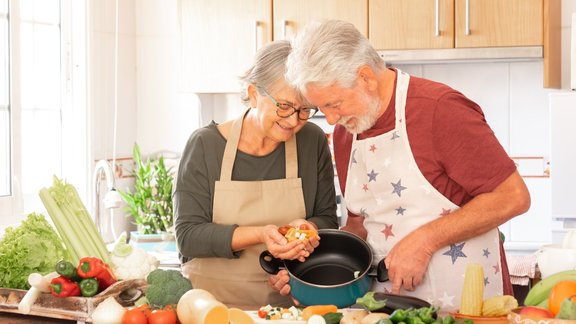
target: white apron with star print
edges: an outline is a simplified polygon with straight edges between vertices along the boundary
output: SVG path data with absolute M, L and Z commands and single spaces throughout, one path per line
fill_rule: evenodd
M 398 69 L 396 91 L 395 128 L 390 132 L 374 137 L 360 140 L 354 135 L 345 192 L 345 204 L 352 213 L 365 217 L 364 224 L 368 233 L 367 240 L 374 252 L 373 264 L 376 265 L 398 241 L 420 226 L 459 208 L 434 188 L 419 170 L 411 151 L 407 135 L 405 119 L 405 105 L 410 76 Z M 455 311 L 459 308 L 465 270 L 468 263 L 481 263 L 484 269 L 484 297 L 503 294 L 498 230 L 494 229 L 478 237 L 441 248 L 433 255 L 423 282 L 413 292 L 402 290 L 402 294 L 412 295 L 428 301 L 432 304 L 441 308 L 442 312 Z M 376 283 L 372 289 L 376 291 L 391 291 L 391 282 Z

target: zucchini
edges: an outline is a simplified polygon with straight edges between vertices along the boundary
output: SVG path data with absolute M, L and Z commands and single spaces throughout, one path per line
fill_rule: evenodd
M 372 311 L 378 312 L 382 312 L 390 314 L 397 309 L 403 309 L 405 310 L 410 308 L 417 309 L 425 307 L 431 307 L 431 304 L 424 300 L 415 297 L 402 295 L 383 293 L 378 293 L 378 292 L 374 294 L 374 298 L 376 301 L 385 300 L 386 302 L 385 306 L 381 308 L 373 310 Z

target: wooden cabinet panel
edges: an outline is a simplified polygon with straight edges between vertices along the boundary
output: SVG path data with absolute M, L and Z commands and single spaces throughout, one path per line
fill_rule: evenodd
M 327 19 L 337 19 L 347 21 L 353 23 L 359 31 L 368 36 L 368 0 L 274 0 L 273 6 L 274 26 L 274 39 L 286 39 L 294 36 L 303 26 L 312 21 Z
M 183 84 L 185 91 L 201 93 L 224 92 L 235 92 L 239 91 L 238 77 L 251 63 L 257 49 L 272 40 L 272 13 L 271 0 L 246 0 L 240 1 L 218 0 L 182 0 L 181 7 Z
M 543 13 L 543 0 L 456 0 L 455 19 L 455 48 L 472 47 L 528 46 L 543 46 L 543 26 L 544 22 Z
M 419 49 L 454 48 L 454 0 L 371 0 L 369 4 L 369 37 L 372 44 L 376 49 Z

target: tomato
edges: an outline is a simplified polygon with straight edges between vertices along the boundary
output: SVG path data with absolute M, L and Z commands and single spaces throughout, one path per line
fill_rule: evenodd
M 171 310 L 167 310 L 161 309 L 163 310 L 155 310 L 150 313 L 149 320 L 148 324 L 176 324 L 177 322 L 177 316 L 175 312 Z
M 561 281 L 555 284 L 550 293 L 548 303 L 548 309 L 555 315 L 560 311 L 561 305 L 564 299 L 568 298 L 576 294 L 576 281 L 568 280 L 564 280 L 566 281 Z
M 310 230 L 313 228 L 310 225 L 306 224 L 301 224 L 299 227 L 300 230 Z
M 278 228 L 279 233 L 285 236 L 288 232 L 291 227 L 290 225 L 285 225 Z
M 148 322 L 147 316 L 145 314 L 142 310 L 137 307 L 128 310 L 125 312 L 122 318 L 122 324 L 147 324 Z
M 261 318 L 265 318 L 268 312 L 264 310 L 259 309 L 258 312 L 258 317 Z

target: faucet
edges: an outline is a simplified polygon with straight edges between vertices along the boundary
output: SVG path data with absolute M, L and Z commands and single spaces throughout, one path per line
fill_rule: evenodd
M 105 160 L 99 160 L 96 164 L 94 174 L 95 197 L 94 202 L 94 221 L 97 229 L 101 236 L 104 234 L 103 225 L 100 218 L 100 192 L 99 179 L 102 172 L 104 173 L 107 185 L 108 192 L 106 194 L 103 200 L 104 206 L 106 209 L 110 209 L 111 216 L 110 220 L 113 238 L 116 238 L 114 231 L 112 218 L 113 214 L 113 209 L 121 207 L 122 199 L 115 187 L 114 173 L 109 162 Z

